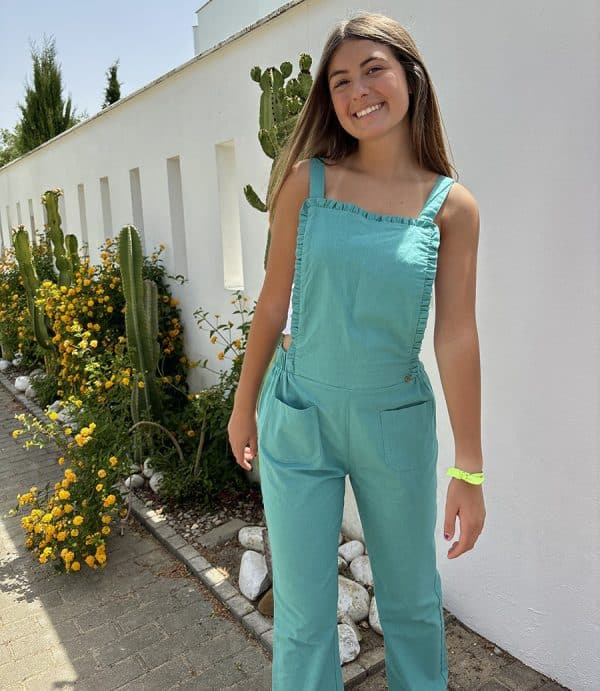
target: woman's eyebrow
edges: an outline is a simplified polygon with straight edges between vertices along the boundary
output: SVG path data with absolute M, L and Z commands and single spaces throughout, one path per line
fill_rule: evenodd
M 364 66 L 364 65 L 373 60 L 378 60 L 387 61 L 383 56 L 371 56 L 360 63 L 360 67 Z M 347 72 L 349 70 L 341 69 L 333 72 L 329 75 L 328 81 L 336 75 L 338 74 Z

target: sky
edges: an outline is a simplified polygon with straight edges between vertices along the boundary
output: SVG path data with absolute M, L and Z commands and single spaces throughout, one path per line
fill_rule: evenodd
M 32 80 L 31 40 L 41 48 L 45 36 L 54 37 L 58 63 L 61 64 L 65 99 L 70 95 L 77 112 L 86 111 L 90 117 L 101 109 L 106 83 L 106 71 L 115 60 L 119 59 L 118 79 L 121 83 L 121 97 L 125 96 L 192 58 L 194 54 L 192 27 L 197 24 L 196 12 L 207 0 L 120 0 L 87 1 L 57 0 L 46 2 L 27 0 L 0 0 L 0 128 L 12 129 L 20 117 L 18 102 L 24 102 L 25 83 Z

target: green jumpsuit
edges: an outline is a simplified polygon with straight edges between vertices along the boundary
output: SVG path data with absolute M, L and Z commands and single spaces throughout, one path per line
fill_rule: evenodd
M 454 180 L 440 174 L 418 218 L 377 214 L 350 203 L 324 197 L 324 161 L 316 157 L 310 160 L 310 192 L 299 213 L 292 301 L 291 344 L 287 352 L 280 341 L 272 364 L 266 374 L 257 407 L 258 453 L 261 487 L 272 555 L 274 600 L 272 690 L 277 691 L 331 691 L 343 689 L 337 633 L 338 577 L 338 539 L 342 519 L 346 474 L 353 487 L 373 574 L 374 593 L 384 637 L 386 670 L 390 691 L 446 691 L 448 676 L 440 574 L 437 569 L 435 541 L 438 439 L 436 433 L 436 404 L 430 380 L 419 356 L 428 317 L 441 233 L 434 220 Z

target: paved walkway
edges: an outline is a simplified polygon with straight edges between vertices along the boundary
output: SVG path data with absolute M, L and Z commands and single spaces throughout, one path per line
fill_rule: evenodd
M 270 689 L 271 661 L 263 648 L 209 591 L 147 531 L 133 523 L 125 528 L 124 535 L 112 534 L 107 542 L 107 565 L 104 570 L 92 571 L 84 567 L 78 575 L 56 574 L 51 566 L 39 564 L 24 546 L 24 534 L 19 518 L 5 515 L 16 504 L 16 494 L 25 492 L 34 484 L 41 488 L 49 480 L 53 485 L 63 474 L 54 454 L 36 447 L 25 449 L 10 434 L 19 425 L 13 415 L 26 410 L 0 385 L 0 690 L 92 689 L 96 691 L 190 689 Z
M 48 565 L 40 565 L 24 546 L 24 532 L 19 522 L 23 512 L 14 517 L 5 515 L 17 503 L 16 496 L 35 484 L 40 488 L 61 478 L 63 470 L 56 462 L 59 450 L 33 448 L 25 449 L 10 434 L 19 424 L 13 416 L 26 410 L 0 382 L 0 691 L 54 691 L 65 689 L 104 691 L 128 690 L 165 691 L 172 689 L 216 690 L 229 689 L 268 691 L 271 687 L 271 661 L 265 650 L 211 591 L 142 526 L 133 521 L 126 526 L 122 537 L 118 531 L 107 540 L 107 567 L 97 572 L 83 567 L 81 573 L 70 576 L 58 574 Z M 478 689 L 482 691 L 554 691 L 563 688 L 518 661 L 502 659 L 481 650 L 482 639 L 457 624 L 448 630 L 451 689 Z M 362 691 L 383 691 L 387 685 L 384 671 L 378 671 L 354 687 Z M 475 657 L 474 645 L 482 651 Z

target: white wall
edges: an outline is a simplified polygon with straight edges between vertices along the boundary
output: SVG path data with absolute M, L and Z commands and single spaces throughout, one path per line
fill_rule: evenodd
M 305 0 L 209 0 L 196 11 L 198 25 L 193 26 L 194 52 L 197 55 L 234 35 L 280 9 L 284 10 Z
M 114 232 L 132 220 L 129 170 L 139 168 L 147 248 L 164 241 L 173 262 L 166 160 L 179 155 L 189 283 L 178 292 L 185 318 L 188 350 L 192 358 L 212 356 L 212 367 L 220 367 L 205 333 L 197 330 L 191 314 L 199 306 L 226 316 L 231 309 L 223 247 L 238 281 L 241 266 L 245 293 L 255 300 L 262 284 L 267 218 L 247 205 L 241 187 L 250 182 L 263 198 L 271 162 L 257 144 L 259 87 L 248 77 L 251 67 L 293 62 L 305 50 L 317 61 L 329 27 L 350 8 L 385 11 L 404 23 L 418 44 L 436 87 L 460 180 L 477 197 L 481 215 L 477 308 L 482 361 L 482 418 L 487 520 L 475 549 L 457 559 L 448 561 L 442 531 L 448 468 L 454 461 L 453 439 L 432 346 L 432 313 L 422 353 L 438 399 L 439 470 L 438 561 L 443 580 L 444 605 L 466 624 L 528 664 L 573 689 L 600 689 L 600 544 L 599 401 L 600 321 L 597 314 L 600 243 L 597 174 L 600 165 L 597 6 L 592 0 L 566 5 L 556 0 L 444 3 L 307 0 L 211 53 L 198 58 L 0 171 L 0 219 L 6 242 L 9 220 L 15 225 L 18 201 L 27 218 L 29 198 L 41 226 L 40 194 L 48 187 L 64 187 L 68 228 L 79 233 L 78 184 L 85 185 L 88 233 L 93 255 L 103 235 L 99 177 L 109 177 Z M 234 231 L 222 238 L 217 160 L 235 161 L 239 212 L 239 248 Z M 232 140 L 235 151 L 220 149 Z

